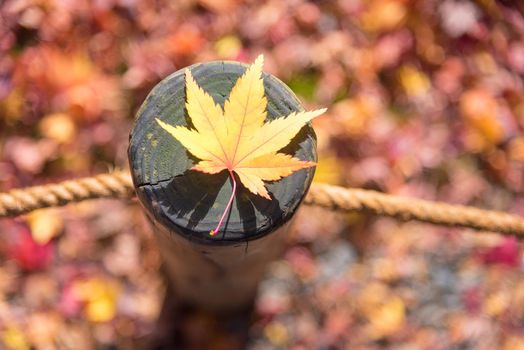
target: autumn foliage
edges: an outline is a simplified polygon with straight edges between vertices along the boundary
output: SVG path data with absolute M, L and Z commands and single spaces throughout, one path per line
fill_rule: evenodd
M 312 121 L 318 140 L 317 181 L 497 209 L 524 215 L 524 87 L 524 10 L 520 1 L 432 0 L 279 1 L 203 0 L 175 1 L 102 1 L 0 0 L 0 191 L 126 167 L 128 138 L 136 111 L 153 86 L 171 73 L 194 63 L 220 59 L 250 63 L 263 53 L 265 70 L 287 83 L 303 102 L 306 110 L 329 107 L 325 115 Z M 273 266 L 260 287 L 256 303 L 256 321 L 249 325 L 251 348 L 348 348 L 363 349 L 409 348 L 524 349 L 524 278 L 520 243 L 494 235 L 476 236 L 467 232 L 355 215 L 342 216 L 315 210 L 300 212 L 284 258 Z M 160 261 L 153 238 L 139 206 L 122 202 L 97 201 L 0 222 L 0 347 L 11 349 L 126 347 L 129 340 L 152 333 L 164 290 L 159 274 Z M 214 333 L 203 315 L 183 322 L 184 333 L 213 337 L 213 343 L 226 348 L 235 340 Z
M 187 99 L 186 108 L 195 130 L 180 126 L 174 127 L 156 118 L 158 124 L 184 146 L 191 153 L 201 161 L 190 169 L 210 174 L 216 174 L 224 170 L 229 172 L 234 187 L 227 206 L 216 228 L 211 231 L 211 235 L 217 234 L 223 220 L 227 213 L 235 195 L 236 187 L 235 173 L 250 193 L 272 200 L 262 181 L 275 181 L 287 176 L 298 170 L 313 166 L 314 162 L 304 161 L 283 153 L 276 153 L 285 147 L 307 122 L 325 112 L 325 109 L 308 112 L 297 112 L 266 122 L 267 112 L 267 104 L 262 77 L 263 56 L 259 56 L 234 85 L 223 109 L 195 81 L 189 69 L 185 72 L 186 93 Z

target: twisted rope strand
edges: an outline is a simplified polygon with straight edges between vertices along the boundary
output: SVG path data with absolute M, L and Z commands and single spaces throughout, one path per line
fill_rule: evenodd
M 27 213 L 36 209 L 59 206 L 74 202 L 97 198 L 112 197 L 128 198 L 134 195 L 134 188 L 129 173 L 120 171 L 107 174 L 103 174 L 95 176 L 70 180 L 58 183 L 21 189 L 15 189 L 4 193 L 0 193 L 0 217 L 11 217 Z
M 481 209 L 469 206 L 447 204 L 442 202 L 436 202 L 407 197 L 386 194 L 371 190 L 349 189 L 322 184 L 314 184 L 305 199 L 305 204 L 319 206 L 331 210 L 354 211 L 364 211 L 379 215 L 397 218 L 405 221 L 416 220 L 440 225 L 464 227 L 479 230 L 518 235 L 524 238 L 524 218 L 519 216 L 497 211 Z
M 465 227 L 478 230 L 499 232 L 505 234 L 512 234 L 524 237 L 524 218 L 506 213 L 459 205 L 455 205 L 387 194 L 369 190 L 351 189 L 323 184 L 313 184 L 305 199 L 304 204 L 322 207 L 329 210 L 352 211 L 364 211 L 379 215 L 388 216 L 404 220 L 416 220 L 440 225 Z M 66 181 L 59 183 L 13 190 L 0 194 L 0 217 L 11 217 L 23 214 L 39 208 L 58 206 L 93 198 L 111 197 L 128 198 L 134 196 L 134 188 L 130 175 L 126 172 L 118 171 L 111 173 Z

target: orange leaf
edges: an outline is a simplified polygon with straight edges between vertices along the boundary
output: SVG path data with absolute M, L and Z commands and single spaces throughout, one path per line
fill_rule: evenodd
M 191 129 L 181 126 L 174 127 L 156 119 L 160 126 L 174 137 L 192 154 L 202 160 L 191 169 L 214 175 L 226 169 L 229 173 L 233 182 L 233 194 L 216 229 L 211 232 L 212 236 L 216 233 L 232 202 L 236 188 L 235 173 L 243 185 L 254 194 L 271 199 L 263 181 L 274 181 L 287 176 L 298 170 L 314 166 L 315 163 L 302 160 L 277 152 L 286 146 L 297 133 L 312 119 L 324 113 L 325 109 L 308 112 L 294 112 L 266 123 L 267 113 L 267 99 L 265 95 L 262 75 L 263 57 L 261 54 L 237 81 L 224 105 L 223 109 L 194 80 L 190 70 L 186 70 L 186 108 L 195 129 Z

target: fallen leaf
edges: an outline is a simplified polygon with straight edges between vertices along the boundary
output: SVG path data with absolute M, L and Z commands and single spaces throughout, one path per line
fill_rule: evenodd
M 76 135 L 77 132 L 76 127 L 72 119 L 68 114 L 62 113 L 54 113 L 45 116 L 40 122 L 39 125 L 40 132 L 46 137 L 53 140 L 57 141 L 59 143 L 67 143 L 72 141 Z
M 343 166 L 341 165 L 339 160 L 336 156 L 326 153 L 326 156 L 322 157 L 317 166 L 313 181 L 317 182 L 330 184 L 334 185 L 338 185 L 342 183 L 343 173 Z
M 117 309 L 117 301 L 120 291 L 117 285 L 111 281 L 97 277 L 93 277 L 86 280 L 77 280 L 72 286 L 72 293 L 78 300 L 85 303 L 84 312 L 88 319 L 93 322 L 106 322 L 111 320 L 115 317 Z
M 218 56 L 223 59 L 234 58 L 239 54 L 242 49 L 242 42 L 237 36 L 233 35 L 229 35 L 220 39 L 215 43 L 214 48 Z
M 518 244 L 517 240 L 513 237 L 508 237 L 503 239 L 501 243 L 481 253 L 480 257 L 485 264 L 498 264 L 503 265 L 509 267 L 518 267 L 520 260 L 520 256 Z
M 428 91 L 430 87 L 430 82 L 426 75 L 422 72 L 415 68 L 411 66 L 403 66 L 399 72 L 399 79 L 402 86 L 407 94 L 412 97 L 422 95 Z
M 358 303 L 358 307 L 369 323 L 366 328 L 367 333 L 370 338 L 377 339 L 394 335 L 397 332 L 405 325 L 406 319 L 406 307 L 403 300 L 400 297 L 392 295 L 390 290 L 386 284 L 378 283 L 371 283 L 363 289 L 357 297 Z
M 18 231 L 18 236 L 9 247 L 9 254 L 20 267 L 28 271 L 32 271 L 44 269 L 50 265 L 53 259 L 54 249 L 52 242 L 49 242 L 45 244 L 40 244 L 35 241 L 30 233 L 28 228 L 20 225 Z
M 282 323 L 276 321 L 269 324 L 265 327 L 264 332 L 272 344 L 283 346 L 289 341 L 289 336 L 288 332 L 286 328 Z
M 10 326 L 3 330 L 1 334 L 2 340 L 5 346 L 10 349 L 15 350 L 25 350 L 30 348 L 28 341 L 24 333 L 20 328 L 14 326 Z
M 459 108 L 467 126 L 466 133 L 466 143 L 470 149 L 478 150 L 487 149 L 502 141 L 504 137 L 504 129 L 497 115 L 498 109 L 498 104 L 497 99 L 484 89 L 479 88 L 466 91 L 460 98 Z
M 368 314 L 369 325 L 368 329 L 370 337 L 376 339 L 393 335 L 405 324 L 405 306 L 401 298 L 395 297 L 391 297 L 384 302 L 383 304 L 379 305 Z
M 265 123 L 267 100 L 264 94 L 264 87 L 262 77 L 263 58 L 261 54 L 237 81 L 224 105 L 223 109 L 195 81 L 190 70 L 186 70 L 186 80 L 187 110 L 195 130 L 180 126 L 174 127 L 156 118 L 158 124 L 182 144 L 192 154 L 202 160 L 191 169 L 210 174 L 216 174 L 224 170 L 229 171 L 233 185 L 233 193 L 216 229 L 211 231 L 211 235 L 215 235 L 231 205 L 236 191 L 235 173 L 246 188 L 251 192 L 267 199 L 271 199 L 263 181 L 275 181 L 287 176 L 298 170 L 314 166 L 314 162 L 300 160 L 289 155 L 277 152 L 288 144 L 306 123 L 325 112 L 325 109 L 306 112 L 294 112 L 289 115 Z
M 36 210 L 27 215 L 28 222 L 31 232 L 31 234 L 35 242 L 42 245 L 47 243 L 53 238 L 60 233 L 63 227 L 63 222 L 62 217 L 58 214 L 57 210 L 50 208 L 52 209 L 46 209 Z
M 497 291 L 484 299 L 483 304 L 483 309 L 484 313 L 490 316 L 494 317 L 500 315 L 507 309 L 511 302 L 509 293 L 502 291 Z
M 18 119 L 22 113 L 23 108 L 24 104 L 23 95 L 21 91 L 17 89 L 13 89 L 7 96 L 0 98 L 0 118 L 8 122 L 12 122 Z
M 182 26 L 172 35 L 167 38 L 165 44 L 166 49 L 171 53 L 178 55 L 189 55 L 194 53 L 198 51 L 204 43 L 205 41 L 199 29 L 195 25 L 187 24 Z
M 372 32 L 382 32 L 396 27 L 400 25 L 405 21 L 407 14 L 407 10 L 406 6 L 402 1 L 388 0 L 376 0 L 368 2 L 366 11 L 361 14 L 361 24 L 363 29 Z

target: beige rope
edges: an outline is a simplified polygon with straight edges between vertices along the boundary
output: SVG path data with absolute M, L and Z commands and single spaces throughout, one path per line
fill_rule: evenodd
M 468 206 L 456 205 L 413 198 L 386 194 L 371 190 L 349 189 L 322 184 L 313 184 L 305 200 L 305 204 L 319 206 L 332 210 L 355 211 L 367 211 L 378 215 L 394 217 L 405 221 L 416 220 L 440 225 L 465 227 L 480 230 L 498 232 L 506 234 L 514 234 L 524 238 L 524 218 L 519 216 L 498 211 L 486 210 Z
M 103 174 L 91 177 L 81 178 L 48 185 L 31 187 L 20 189 L 15 189 L 5 193 L 0 193 L 0 217 L 6 217 L 15 216 L 29 212 L 36 209 L 47 207 L 59 206 L 88 199 L 108 197 L 131 197 L 134 193 L 133 185 L 129 173 L 125 172 L 116 172 L 108 174 Z
M 369 190 L 352 189 L 322 184 L 313 184 L 305 199 L 305 204 L 319 206 L 330 210 L 353 211 L 364 211 L 376 214 L 398 218 L 402 220 L 417 220 L 441 225 L 466 227 L 479 230 L 499 232 L 506 234 L 514 234 L 524 238 L 524 218 L 498 211 L 485 210 L 472 207 L 435 202 L 406 197 L 391 195 Z M 134 187 L 128 172 L 115 172 L 110 174 L 103 174 L 92 177 L 82 178 L 66 181 L 59 183 L 12 190 L 5 193 L 0 193 L 0 218 L 20 215 L 40 208 L 58 206 L 93 198 L 112 197 L 128 198 L 134 195 Z

